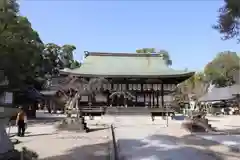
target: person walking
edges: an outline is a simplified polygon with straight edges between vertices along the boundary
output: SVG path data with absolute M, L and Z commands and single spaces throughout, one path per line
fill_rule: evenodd
M 26 114 L 21 106 L 20 108 L 19 106 L 20 111 L 18 112 L 16 120 L 16 124 L 18 127 L 18 136 L 19 136 L 23 137 L 25 133 L 26 122 L 27 118 Z

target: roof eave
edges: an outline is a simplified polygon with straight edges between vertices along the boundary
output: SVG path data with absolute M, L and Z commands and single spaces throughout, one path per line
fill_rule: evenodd
M 83 74 L 79 73 L 69 72 L 63 71 L 65 72 L 61 72 L 61 74 L 63 74 L 67 75 L 67 74 L 75 76 L 84 77 L 96 77 L 113 78 L 119 78 L 123 77 L 130 78 L 183 78 L 187 79 L 194 75 L 196 73 L 194 72 L 188 72 L 180 74 L 164 75 L 122 75 L 118 74 L 114 75 L 106 75 L 100 74 L 102 75 L 96 74 Z

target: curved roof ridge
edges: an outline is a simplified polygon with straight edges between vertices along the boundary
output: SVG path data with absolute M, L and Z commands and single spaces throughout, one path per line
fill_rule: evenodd
M 108 52 L 92 52 L 84 51 L 86 57 L 89 56 L 107 56 L 116 57 L 114 56 L 119 57 L 162 57 L 162 55 L 158 53 L 124 53 Z

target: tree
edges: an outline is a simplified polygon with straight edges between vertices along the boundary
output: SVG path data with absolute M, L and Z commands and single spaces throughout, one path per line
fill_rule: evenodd
M 196 73 L 196 74 L 185 81 L 178 85 L 177 89 L 174 95 L 175 102 L 180 105 L 184 103 L 182 102 L 193 100 L 197 101 L 198 99 L 199 98 L 205 94 L 206 94 L 210 84 L 206 79 L 206 76 L 203 74 L 205 73 L 198 72 L 200 73 Z
M 0 31 L 0 35 L 7 29 L 8 25 L 14 21 L 15 20 L 16 20 L 18 12 L 19 12 L 19 6 L 16 0 L 3 0 L 1 1 L 0 2 L 0 25 L 1 23 Z
M 82 64 L 75 60 L 71 63 L 70 68 L 71 69 L 79 68 L 81 65 Z
M 66 103 L 66 108 L 72 109 L 76 107 L 77 104 L 76 103 L 78 99 L 81 99 L 81 96 L 90 96 L 90 102 L 94 102 L 95 101 L 95 97 L 97 93 L 101 92 L 101 88 L 104 86 L 102 85 L 108 83 L 108 81 L 106 79 L 102 78 L 92 78 L 88 81 L 84 79 L 82 79 L 75 77 L 69 76 L 65 78 L 64 78 L 61 83 L 58 84 L 57 89 L 62 92 L 63 92 L 63 96 L 68 97 L 64 99 L 68 101 L 64 102 Z M 78 106 L 79 108 L 80 111 L 80 106 Z
M 169 54 L 166 50 L 160 50 L 158 53 L 162 55 L 166 61 L 167 65 L 171 66 L 172 65 L 172 61 Z
M 48 74 L 50 76 L 57 76 L 59 72 L 59 69 L 65 68 L 63 66 L 63 64 L 60 58 L 61 51 L 61 47 L 56 44 L 52 43 L 48 43 L 44 45 L 44 49 L 42 55 L 43 55 L 42 58 L 43 58 L 42 61 L 43 62 L 42 65 L 43 65 L 42 67 L 44 74 Z
M 167 65 L 172 65 L 172 61 L 168 52 L 165 50 L 156 51 L 156 49 L 154 48 L 144 48 L 136 50 L 137 53 L 148 53 L 149 54 L 154 53 L 161 54 L 166 62 Z
M 71 112 L 76 109 L 77 111 L 77 118 L 75 118 L 75 122 L 73 123 L 77 122 L 78 126 L 77 125 L 77 130 L 79 130 L 83 129 L 87 131 L 89 130 L 86 124 L 83 115 L 82 117 L 81 107 L 78 103 L 82 96 L 89 96 L 90 98 L 90 102 L 96 101 L 95 100 L 96 93 L 97 93 L 101 92 L 101 88 L 102 88 L 104 83 L 107 83 L 107 80 L 103 78 L 93 78 L 88 81 L 84 79 L 81 79 L 74 77 L 69 76 L 65 78 L 61 84 L 59 84 L 59 90 L 66 93 L 63 95 L 67 96 L 67 99 L 65 103 L 65 109 L 68 116 L 66 117 L 71 117 Z M 70 125 L 71 127 L 73 120 L 69 121 L 66 119 L 62 121 L 62 123 L 58 126 L 60 130 L 61 129 L 67 129 Z
M 59 70 L 61 69 L 68 68 L 73 69 L 79 67 L 80 67 L 80 63 L 74 59 L 73 54 L 74 56 L 74 50 L 77 48 L 73 45 L 66 45 L 60 46 L 56 44 L 52 43 L 46 43 L 43 52 L 43 66 L 44 74 L 48 74 L 52 76 L 56 76 L 59 74 Z
M 238 0 L 224 0 L 225 4 L 219 9 L 219 14 L 218 18 L 217 25 L 214 25 L 213 28 L 218 30 L 222 35 L 223 33 L 223 39 L 225 40 L 235 38 L 237 38 L 239 42 L 240 21 L 240 1 Z
M 61 59 L 64 65 L 64 68 L 68 68 L 73 69 L 80 67 L 80 63 L 78 61 L 74 60 L 74 52 L 76 49 L 77 48 L 73 45 L 66 44 L 62 46 L 62 50 Z
M 32 29 L 31 24 L 26 17 L 18 16 L 18 11 L 19 11 L 17 2 L 14 0 L 8 1 L 4 0 L 0 5 L 1 10 L 0 15 L 0 48 L 1 53 L 0 54 L 0 69 L 3 69 L 5 73 L 9 80 L 9 87 L 14 88 L 20 88 L 33 79 L 34 79 L 39 69 L 39 65 L 41 58 L 42 47 L 42 42 L 37 32 Z
M 226 51 L 220 53 L 210 62 L 205 66 L 204 71 L 208 81 L 209 81 L 217 87 L 223 87 L 231 85 L 235 83 L 234 78 L 235 74 L 238 73 L 239 75 L 240 63 L 240 59 L 235 52 Z
M 77 48 L 73 45 L 69 45 L 65 44 L 67 45 L 63 45 L 61 49 L 62 49 L 61 56 L 60 55 L 61 59 L 62 63 L 63 61 L 64 67 L 64 68 L 68 68 L 73 69 L 79 67 L 80 67 L 80 63 L 78 61 L 74 60 L 74 52 L 76 49 Z

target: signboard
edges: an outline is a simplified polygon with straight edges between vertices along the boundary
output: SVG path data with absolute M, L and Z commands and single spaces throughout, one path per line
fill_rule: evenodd
M 11 92 L 5 92 L 5 104 L 12 104 L 13 102 L 13 93 Z
M 0 104 L 12 104 L 13 102 L 13 93 L 9 92 L 5 92 L 1 95 L 0 96 Z

